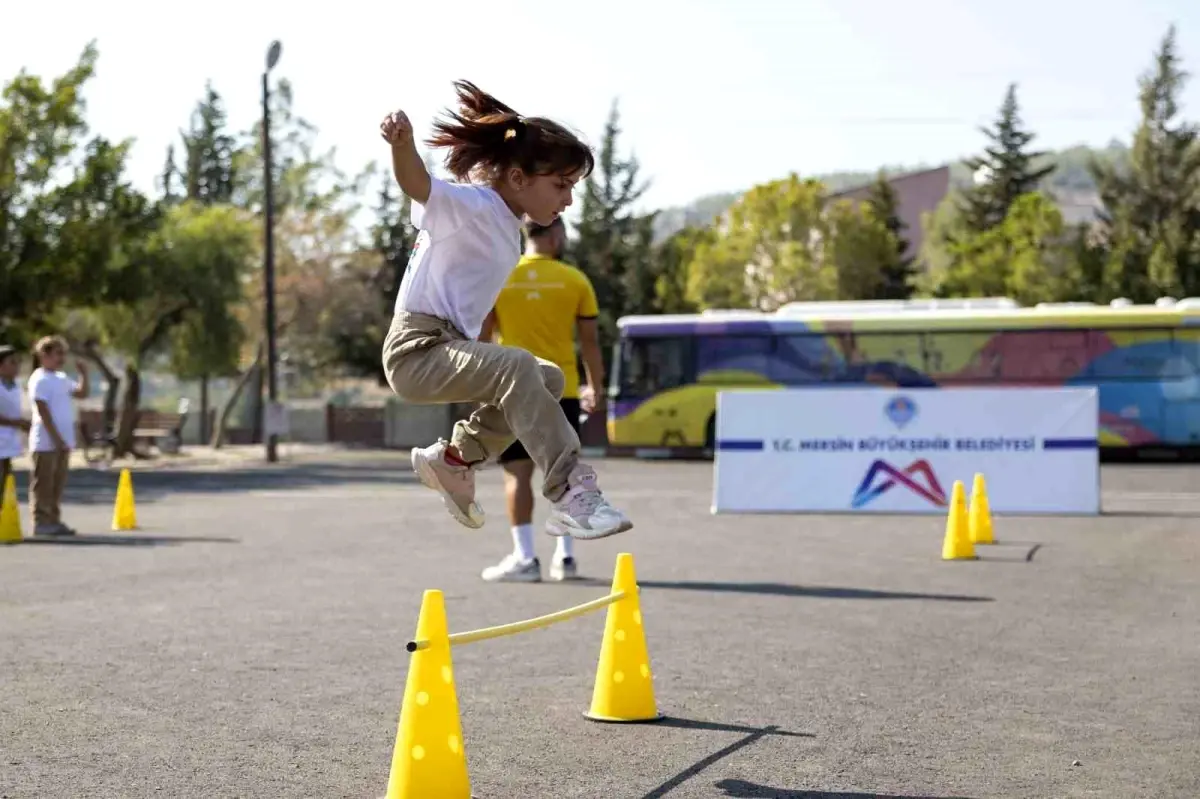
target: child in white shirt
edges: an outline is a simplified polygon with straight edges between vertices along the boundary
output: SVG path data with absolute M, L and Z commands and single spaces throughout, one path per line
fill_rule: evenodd
M 9 346 L 0 346 L 0 491 L 3 491 L 4 485 L 12 471 L 12 459 L 20 457 L 24 449 L 24 435 L 30 428 L 29 422 L 23 417 L 21 389 L 16 382 L 19 366 L 19 358 L 16 348 Z
M 380 130 L 391 146 L 394 174 L 400 187 L 413 202 L 413 223 L 420 229 L 397 298 L 392 326 L 384 342 L 383 363 L 391 386 L 397 395 L 414 403 L 483 403 L 467 420 L 456 423 L 451 439 L 411 450 L 413 469 L 425 486 L 441 493 L 449 512 L 464 526 L 479 528 L 485 516 L 475 497 L 474 470 L 519 439 L 544 475 L 542 494 L 552 503 L 546 533 L 586 539 L 604 537 L 631 529 L 632 523 L 601 494 L 594 469 L 580 462 L 580 440 L 558 405 L 566 384 L 560 368 L 522 349 L 478 341 L 482 325 L 521 255 L 520 230 L 525 217 L 546 226 L 571 204 L 573 187 L 595 166 L 591 150 L 564 127 L 548 119 L 522 116 L 465 80 L 455 83 L 461 109 L 435 124 L 430 146 L 448 148 L 446 166 L 459 183 L 431 178 L 416 149 L 412 125 L 402 110 L 386 116 Z
M 76 447 L 74 400 L 86 398 L 89 392 L 88 374 L 82 362 L 76 362 L 81 378 L 79 382 L 73 381 L 63 370 L 67 353 L 67 343 L 61 336 L 46 336 L 35 345 L 35 355 L 40 365 L 30 376 L 27 389 L 33 410 L 29 441 L 33 467 L 31 476 L 30 493 L 35 535 L 74 535 L 75 531 L 61 521 L 61 502 L 68 477 L 71 451 Z

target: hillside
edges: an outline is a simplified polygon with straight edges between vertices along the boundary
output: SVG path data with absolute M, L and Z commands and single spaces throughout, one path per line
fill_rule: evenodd
M 1042 184 L 1043 189 L 1063 198 L 1071 197 L 1072 204 L 1078 205 L 1095 197 L 1095 186 L 1088 169 L 1088 164 L 1093 156 L 1101 160 L 1123 162 L 1128 156 L 1128 146 L 1115 140 L 1102 149 L 1081 145 L 1046 154 L 1036 165 L 1052 163 L 1058 167 Z M 705 225 L 727 210 L 742 192 L 727 192 L 704 196 L 687 205 L 662 209 L 657 216 L 655 227 L 656 240 L 663 240 L 687 225 Z M 822 181 L 830 192 L 837 192 L 867 183 L 874 179 L 875 172 L 837 172 L 816 177 Z M 972 176 L 961 160 L 950 164 L 952 185 L 959 186 L 969 185 Z M 883 168 L 891 175 L 933 168 L 938 164 L 917 164 Z

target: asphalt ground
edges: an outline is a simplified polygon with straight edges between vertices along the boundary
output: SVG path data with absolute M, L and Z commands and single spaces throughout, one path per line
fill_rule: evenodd
M 617 552 L 634 552 L 658 704 L 667 719 L 652 725 L 603 725 L 586 721 L 604 624 L 603 611 L 535 632 L 455 648 L 454 665 L 472 787 L 478 797 L 779 797 L 790 799 L 893 797 L 1200 797 L 1200 470 L 1194 466 L 1105 467 L 1103 517 L 996 519 L 997 544 L 974 562 L 941 562 L 942 519 L 930 517 L 711 516 L 711 465 L 611 460 L 597 463 L 604 487 L 637 522 L 633 532 L 577 547 L 586 580 L 565 584 L 487 585 L 477 575 L 510 547 L 498 472 L 481 474 L 481 498 L 491 518 L 483 531 L 462 529 L 411 476 L 404 455 L 359 453 L 254 468 L 137 473 L 138 532 L 109 533 L 116 473 L 72 473 L 65 518 L 82 532 L 78 541 L 0 547 L 0 795 L 6 799 L 88 797 L 381 797 L 385 791 L 412 638 L 423 588 L 442 588 L 452 631 L 538 616 L 607 594 Z M 545 566 L 554 541 L 539 537 Z

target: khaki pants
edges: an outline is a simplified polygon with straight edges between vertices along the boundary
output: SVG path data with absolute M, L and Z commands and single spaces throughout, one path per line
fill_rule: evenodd
M 69 472 L 70 451 L 31 452 L 32 466 L 29 490 L 32 516 L 35 528 L 53 526 L 61 523 L 61 501 Z
M 558 405 L 566 384 L 560 368 L 522 349 L 469 340 L 446 321 L 429 315 L 400 312 L 395 317 L 383 347 L 383 364 L 392 389 L 401 399 L 418 404 L 482 403 L 467 420 L 456 423 L 450 441 L 469 463 L 496 458 L 518 439 L 545 476 L 541 493 L 551 502 L 559 500 L 568 490 L 568 477 L 578 461 L 581 448 L 580 439 Z

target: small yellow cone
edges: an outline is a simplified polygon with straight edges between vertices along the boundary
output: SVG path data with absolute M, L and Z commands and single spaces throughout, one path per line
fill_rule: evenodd
M 976 557 L 969 533 L 969 521 L 965 498 L 965 490 L 962 481 L 956 480 L 953 485 L 950 506 L 947 519 L 942 555 L 942 560 L 975 559 Z
M 134 494 L 131 474 L 128 468 L 121 470 L 114 509 L 112 527 L 113 531 L 132 530 L 137 529 L 137 523 Z
M 411 657 L 385 799 L 470 799 L 471 792 L 452 665 L 443 593 L 437 590 L 425 590 L 416 632 L 416 640 L 429 642 L 427 647 L 414 652 Z
M 23 535 L 21 527 L 20 513 L 16 491 L 15 477 L 12 473 L 8 474 L 4 483 L 2 500 L 0 500 L 0 544 L 15 544 L 23 541 Z
M 973 544 L 994 544 L 995 540 L 993 536 L 992 521 L 984 477 L 981 473 L 975 473 L 968 516 L 969 537 Z
M 640 599 L 632 554 L 622 553 L 618 555 L 611 592 L 624 592 L 624 598 L 609 605 L 591 706 L 584 716 L 590 720 L 610 722 L 637 722 L 656 721 L 664 717 L 657 710 L 653 687 L 653 680 L 640 607 Z

